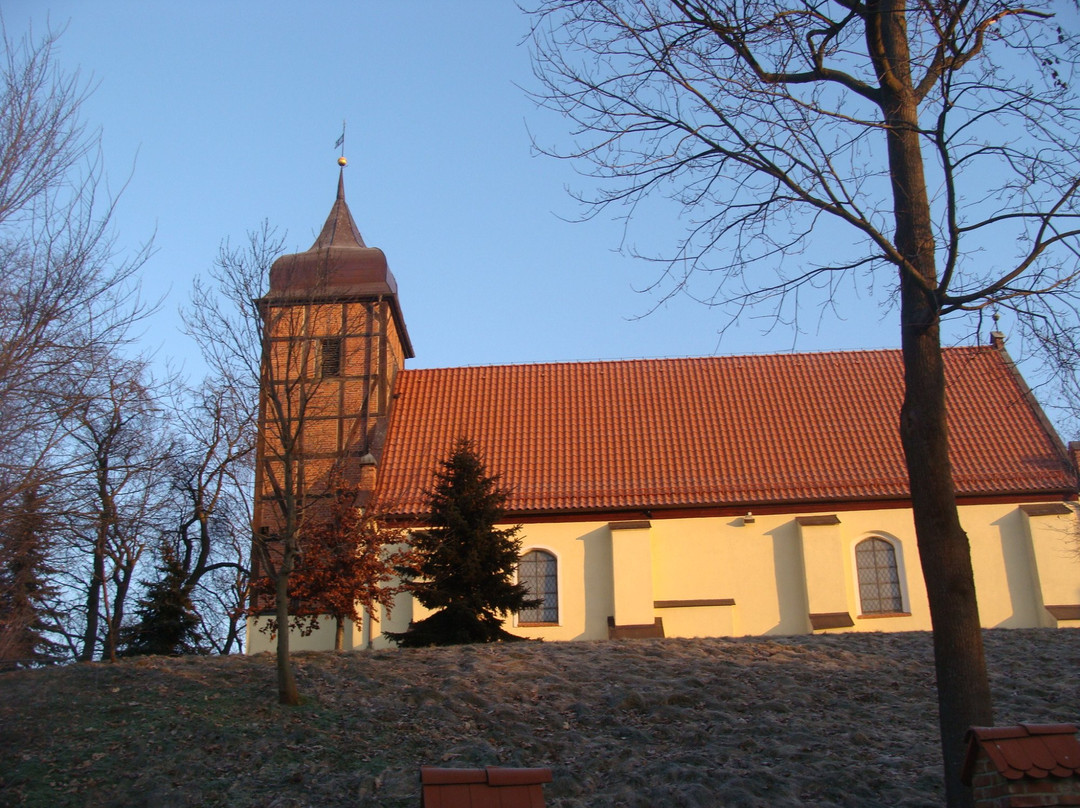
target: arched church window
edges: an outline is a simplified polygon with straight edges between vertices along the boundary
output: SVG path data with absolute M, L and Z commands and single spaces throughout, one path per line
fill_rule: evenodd
M 518 581 L 528 589 L 530 599 L 540 599 L 540 603 L 535 607 L 522 610 L 518 615 L 518 625 L 539 624 L 557 624 L 559 619 L 558 598 L 557 560 L 554 555 L 542 550 L 533 550 L 526 553 L 520 558 L 518 570 Z
M 861 611 L 865 614 L 884 613 L 903 613 L 903 603 L 896 549 L 892 543 L 880 537 L 872 537 L 859 542 L 855 549 Z

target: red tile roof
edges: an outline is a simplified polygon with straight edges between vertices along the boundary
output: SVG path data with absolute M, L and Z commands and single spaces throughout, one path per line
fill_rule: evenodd
M 511 490 L 510 515 L 706 507 L 760 507 L 765 505 L 903 499 L 909 491 L 897 425 L 902 393 L 901 352 L 890 350 L 470 367 L 401 371 L 387 441 L 379 471 L 383 500 L 401 514 L 420 514 L 434 470 L 460 436 L 474 440 L 487 466 Z M 1003 350 L 993 347 L 946 349 L 949 407 L 955 478 L 959 496 L 1061 496 L 1076 489 L 1076 480 L 1058 439 L 1049 430 Z
M 972 727 L 968 732 L 968 751 L 963 770 L 965 782 L 971 783 L 979 748 L 983 750 L 999 774 L 1010 780 L 1018 780 L 1022 778 L 1069 777 L 1080 775 L 1080 742 L 1076 739 L 1077 726 L 1063 725 L 1020 725 L 1008 727 Z
M 420 805 L 424 808 L 541 808 L 545 805 L 542 784 L 552 782 L 552 771 L 546 768 L 517 769 L 488 767 L 481 769 L 451 769 L 431 767 L 421 767 L 422 798 Z

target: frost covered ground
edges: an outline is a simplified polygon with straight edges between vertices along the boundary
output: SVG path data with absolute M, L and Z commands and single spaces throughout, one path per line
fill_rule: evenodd
M 544 788 L 549 806 L 915 806 L 942 804 L 930 635 L 909 633 L 752 639 L 648 640 L 586 643 L 531 643 L 366 653 L 299 654 L 295 661 L 304 704 L 297 709 L 277 706 L 272 657 L 164 658 L 0 674 L 0 804 L 33 806 L 296 806 L 419 806 L 418 766 L 549 766 L 555 781 Z M 998 630 L 985 633 L 998 722 L 1080 723 L 1080 630 Z

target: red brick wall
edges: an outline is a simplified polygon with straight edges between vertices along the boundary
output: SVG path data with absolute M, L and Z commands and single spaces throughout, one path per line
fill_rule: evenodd
M 1038 808 L 1042 806 L 1080 806 L 1080 779 L 1055 777 L 1035 778 L 1022 778 L 1018 780 L 1009 780 L 999 774 L 985 754 L 980 754 L 972 779 L 972 786 L 976 808 Z
M 317 495 L 325 492 L 333 470 L 338 467 L 347 482 L 360 482 L 360 456 L 366 451 L 380 454 L 388 419 L 393 379 L 404 364 L 404 350 L 390 302 L 382 298 L 362 301 L 301 302 L 288 305 L 270 305 L 267 309 L 267 335 L 270 342 L 270 375 L 279 398 L 288 402 L 292 415 L 283 422 L 274 415 L 265 396 L 260 413 L 260 463 L 256 473 L 256 492 L 262 507 L 257 508 L 256 524 L 274 529 L 278 523 L 273 484 L 267 472 L 281 480 L 282 464 L 274 459 L 280 452 L 283 434 L 300 431 L 299 481 L 304 492 Z M 337 376 L 320 378 L 320 341 L 329 337 L 342 340 L 341 371 Z M 303 409 L 302 420 L 294 415 Z

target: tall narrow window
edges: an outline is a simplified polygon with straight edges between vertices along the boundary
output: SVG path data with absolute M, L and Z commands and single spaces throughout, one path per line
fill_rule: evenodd
M 557 561 L 554 555 L 541 550 L 532 550 L 522 556 L 519 562 L 518 579 L 528 590 L 530 599 L 540 599 L 541 603 L 535 607 L 522 610 L 518 616 L 518 625 L 539 624 L 557 624 L 559 619 L 558 603 Z
M 873 537 L 862 541 L 855 547 L 860 597 L 861 611 L 865 614 L 903 612 L 902 596 L 895 548 L 890 542 L 878 537 Z
M 341 338 L 327 338 L 320 341 L 320 375 L 323 377 L 332 377 L 341 375 Z

